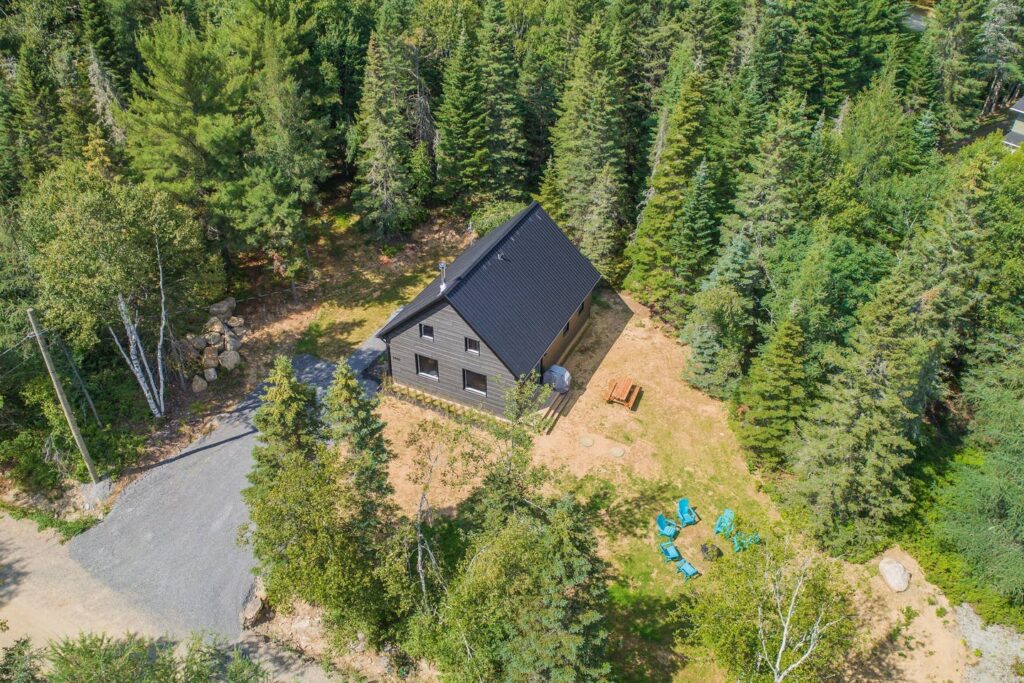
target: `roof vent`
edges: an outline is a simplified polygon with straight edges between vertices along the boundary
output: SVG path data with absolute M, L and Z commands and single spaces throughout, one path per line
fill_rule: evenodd
M 446 288 L 446 263 L 443 261 L 441 261 L 438 266 L 441 273 L 440 292 L 444 292 Z
M 504 261 L 505 259 L 504 254 L 502 251 L 498 251 L 496 255 L 496 259 L 499 261 Z

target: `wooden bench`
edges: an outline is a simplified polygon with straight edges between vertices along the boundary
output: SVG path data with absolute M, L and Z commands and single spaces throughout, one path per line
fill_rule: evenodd
M 639 398 L 641 388 L 636 382 L 629 378 L 609 380 L 605 396 L 606 402 L 616 403 L 627 407 L 628 409 L 633 410 L 636 403 Z

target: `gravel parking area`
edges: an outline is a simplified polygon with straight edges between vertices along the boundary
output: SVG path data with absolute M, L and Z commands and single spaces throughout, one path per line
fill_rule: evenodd
M 957 624 L 970 652 L 980 652 L 981 656 L 975 664 L 967 668 L 964 679 L 965 683 L 1016 683 L 1022 679 L 1013 670 L 1018 662 L 1024 663 L 1024 636 L 1007 627 L 999 625 L 986 626 L 970 605 L 961 603 L 955 610 Z
M 263 390 L 259 387 L 219 422 L 219 426 L 180 454 L 158 464 L 126 488 L 102 523 L 69 542 L 70 556 L 96 578 L 152 615 L 171 634 L 183 637 L 196 630 L 212 631 L 234 641 L 240 634 L 239 612 L 252 584 L 253 556 L 248 548 L 237 545 L 238 528 L 248 521 L 248 512 L 241 496 L 252 461 L 251 451 L 258 437 L 251 420 Z M 329 385 L 335 366 L 305 354 L 293 360 L 299 378 L 322 389 Z

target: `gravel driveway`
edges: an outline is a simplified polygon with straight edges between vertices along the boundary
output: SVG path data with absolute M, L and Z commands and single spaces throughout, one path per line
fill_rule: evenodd
M 196 630 L 215 632 L 233 641 L 240 635 L 239 613 L 252 584 L 253 557 L 249 549 L 236 544 L 237 529 L 248 521 L 248 512 L 240 494 L 252 463 L 251 451 L 258 438 L 251 419 L 263 390 L 260 386 L 231 413 L 221 419 L 219 426 L 180 454 L 158 464 L 124 490 L 103 522 L 69 542 L 70 556 L 95 577 L 154 616 L 169 634 L 183 637 Z M 335 366 L 305 354 L 292 361 L 300 379 L 322 389 L 329 385 Z

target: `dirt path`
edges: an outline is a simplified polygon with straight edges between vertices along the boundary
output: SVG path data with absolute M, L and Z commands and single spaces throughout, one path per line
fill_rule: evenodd
M 70 557 L 67 546 L 61 545 L 53 532 L 38 533 L 34 523 L 26 520 L 17 521 L 0 514 L 0 575 L 3 581 L 0 600 L 0 618 L 7 621 L 10 630 L 0 633 L 0 646 L 7 646 L 19 638 L 30 637 L 37 645 L 85 630 L 120 634 L 130 631 L 149 636 L 160 636 L 164 631 L 156 621 L 89 574 Z

